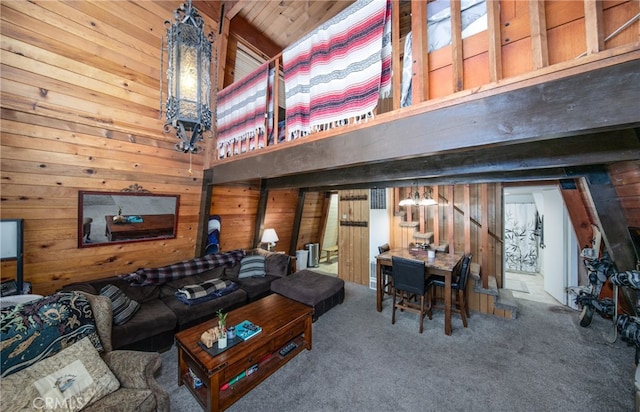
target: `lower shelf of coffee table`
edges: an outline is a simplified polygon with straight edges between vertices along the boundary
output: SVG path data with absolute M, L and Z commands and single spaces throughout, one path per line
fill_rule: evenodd
M 299 346 L 283 357 L 278 352 L 279 348 L 272 354 L 270 358 L 259 364 L 258 370 L 235 383 L 224 390 L 217 388 L 210 388 L 218 391 L 217 401 L 217 405 L 212 405 L 211 410 L 224 410 L 259 384 L 309 346 L 303 335 L 292 339 Z M 182 381 L 195 397 L 204 410 L 208 410 L 209 382 L 203 381 L 203 386 L 194 389 L 193 380 L 189 373 L 185 373 L 182 377 Z

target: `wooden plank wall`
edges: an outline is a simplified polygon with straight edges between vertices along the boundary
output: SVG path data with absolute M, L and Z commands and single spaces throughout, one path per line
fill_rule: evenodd
M 214 186 L 209 211 L 211 215 L 216 214 L 221 216 L 221 250 L 244 249 L 256 247 L 260 247 L 259 243 L 254 245 L 253 240 L 260 200 L 260 189 L 259 184 L 242 183 L 234 185 Z M 279 238 L 275 250 L 289 252 L 293 239 L 298 197 L 298 189 L 278 189 L 267 191 L 266 196 L 266 204 L 263 228 L 274 228 Z M 305 197 L 296 245 L 296 249 L 303 249 L 306 243 L 319 242 L 321 231 L 320 225 L 324 192 L 307 192 Z
M 161 68 L 161 39 L 165 34 L 164 20 L 172 20 L 174 10 L 180 2 L 30 1 L 8 0 L 0 3 L 0 15 L 2 32 L 0 78 L 2 203 L 1 218 L 25 218 L 25 280 L 31 282 L 35 293 L 46 294 L 56 290 L 66 283 L 131 272 L 139 267 L 158 266 L 193 257 L 195 252 L 204 156 L 215 157 L 215 153 L 190 156 L 174 151 L 175 136 L 161 133 L 162 127 L 160 82 L 166 77 Z M 79 190 L 117 191 L 136 183 L 155 193 L 180 194 L 181 200 L 177 239 L 77 249 L 77 198 Z M 583 2 L 546 1 L 545 9 L 550 64 L 575 58 L 586 49 Z M 531 71 L 529 29 L 530 20 L 527 2 L 501 2 L 501 23 L 503 77 Z M 478 68 L 467 69 L 473 62 L 486 60 L 486 50 L 475 49 L 473 44 L 482 40 L 471 38 L 463 41 L 464 89 L 484 84 L 488 75 Z M 636 1 L 608 1 L 604 3 L 605 34 L 611 33 L 639 9 Z M 436 52 L 429 57 L 431 96 L 446 95 L 452 81 L 440 81 L 438 70 L 451 73 L 449 52 L 440 64 Z M 223 231 L 222 248 L 250 247 L 254 240 L 249 227 L 238 232 Z M 640 23 L 636 23 L 606 44 L 606 48 L 637 42 Z M 216 32 L 219 13 L 206 2 L 195 2 L 205 20 L 207 30 Z M 254 209 L 247 207 L 247 215 L 241 218 L 236 214 L 222 222 L 252 225 L 255 220 Z
M 296 250 L 303 250 L 308 243 L 320 243 L 322 232 L 324 228 L 321 226 L 323 215 L 325 192 L 306 192 L 305 197 L 303 211 L 300 224 L 299 233 L 296 245 Z
M 587 52 L 588 36 L 594 31 L 601 31 L 604 37 L 610 35 L 638 12 L 638 2 L 621 0 L 598 2 L 598 7 L 602 7 L 602 22 L 598 26 L 594 15 L 587 23 L 585 17 L 585 2 L 561 0 L 553 1 L 499 1 L 499 19 L 496 23 L 499 33 L 484 31 L 461 41 L 434 51 L 425 56 L 417 52 L 425 46 L 415 45 L 413 56 L 418 56 L 418 63 L 428 59 L 428 77 L 422 80 L 425 85 L 424 100 L 447 96 L 459 90 L 469 90 L 497 80 L 518 76 L 546 66 L 572 60 Z M 637 42 L 640 24 L 637 20 L 626 30 L 602 44 L 599 51 Z M 426 20 L 421 14 L 420 0 L 414 0 L 412 14 L 421 21 Z M 492 44 L 496 44 L 496 51 L 491 51 Z M 412 37 L 416 42 L 416 33 Z M 414 104 L 419 100 L 414 97 Z
M 212 188 L 212 192 L 210 204 L 210 215 L 219 215 L 221 219 L 220 248 L 223 251 L 238 249 L 250 249 L 256 246 L 253 241 L 258 207 L 260 199 L 260 187 L 259 183 L 244 183 L 235 185 L 215 186 Z
M 640 160 L 634 161 L 622 162 L 614 164 L 609 167 L 609 173 L 612 184 L 613 184 L 624 212 L 628 226 L 640 227 Z
M 49 294 L 67 283 L 132 272 L 141 267 L 155 267 L 194 257 L 197 236 L 204 153 L 191 157 L 174 150 L 175 134 L 162 134 L 163 123 L 160 112 L 160 83 L 166 76 L 161 70 L 161 38 L 165 36 L 164 20 L 173 20 L 173 11 L 181 2 L 42 1 L 38 2 L 9 0 L 1 2 L 1 126 L 2 218 L 25 218 L 25 280 L 32 283 L 34 293 Z M 77 249 L 78 190 L 118 191 L 136 183 L 153 193 L 180 194 L 177 239 Z M 205 15 L 207 30 L 216 31 L 216 23 Z
M 269 190 L 264 222 L 264 228 L 274 228 L 279 238 L 276 248 L 277 251 L 284 251 L 288 253 L 292 240 L 292 232 L 295 222 L 298 198 L 298 189 L 280 189 L 278 190 Z

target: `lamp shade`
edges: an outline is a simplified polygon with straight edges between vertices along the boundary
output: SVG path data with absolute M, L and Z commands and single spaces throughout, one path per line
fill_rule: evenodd
M 262 243 L 274 243 L 279 241 L 279 239 L 276 232 L 274 228 L 267 228 L 269 229 L 265 229 L 261 240 Z
M 430 198 L 422 198 L 419 203 L 419 205 L 426 206 L 436 205 L 437 203 L 434 199 Z

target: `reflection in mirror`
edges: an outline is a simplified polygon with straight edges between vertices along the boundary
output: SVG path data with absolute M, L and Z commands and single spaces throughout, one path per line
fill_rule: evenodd
M 177 231 L 177 221 L 179 202 L 179 195 L 172 195 L 152 194 L 148 192 L 99 192 L 79 191 L 78 247 L 90 247 L 102 245 L 161 239 L 175 238 Z

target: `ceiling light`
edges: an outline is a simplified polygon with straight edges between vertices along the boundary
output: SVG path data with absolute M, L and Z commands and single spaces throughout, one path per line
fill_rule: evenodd
M 431 195 L 432 191 L 431 187 L 425 187 L 422 197 L 420 194 L 416 185 L 416 189 L 409 194 L 407 198 L 403 199 L 399 202 L 399 206 L 425 206 L 436 205 L 437 201 L 433 199 Z

